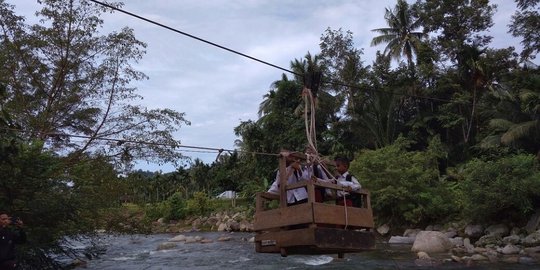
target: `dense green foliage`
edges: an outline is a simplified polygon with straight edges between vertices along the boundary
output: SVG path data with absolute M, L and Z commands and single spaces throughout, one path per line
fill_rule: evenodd
M 351 172 L 357 177 L 364 187 L 370 190 L 372 195 L 372 208 L 380 223 L 425 225 L 437 221 L 445 221 L 459 212 L 461 206 L 455 205 L 456 194 L 451 190 L 452 183 L 441 180 L 438 165 L 438 160 L 445 157 L 440 140 L 434 139 L 425 151 L 409 151 L 412 142 L 400 137 L 394 144 L 380 149 L 362 151 L 356 159 L 351 164 Z
M 523 223 L 527 221 L 527 217 L 533 213 L 540 202 L 540 173 L 538 160 L 534 156 L 525 154 L 519 154 L 515 155 L 511 155 L 492 160 L 473 159 L 465 164 L 458 174 L 460 178 L 459 184 L 459 188 L 462 194 L 461 198 L 464 200 L 463 209 L 463 217 L 471 219 L 476 222 L 487 222 L 497 220 L 503 220 Z

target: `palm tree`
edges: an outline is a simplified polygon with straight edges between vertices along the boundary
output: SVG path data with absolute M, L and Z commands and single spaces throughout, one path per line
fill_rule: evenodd
M 500 145 L 504 145 L 519 148 L 523 148 L 535 154 L 540 161 L 540 92 L 537 90 L 525 89 L 521 89 L 517 95 L 513 97 L 509 92 L 499 96 L 501 102 L 505 102 L 514 106 L 508 106 L 516 111 L 500 114 L 500 118 L 490 119 L 489 126 L 495 133 L 484 138 L 480 144 L 480 147 L 487 148 Z M 532 82 L 540 85 L 540 76 L 533 76 Z
M 370 46 L 376 46 L 383 43 L 388 43 L 383 54 L 388 55 L 397 60 L 404 55 L 407 59 L 409 67 L 413 67 L 413 54 L 416 54 L 421 40 L 424 35 L 422 32 L 415 32 L 416 29 L 420 27 L 420 20 L 414 18 L 413 13 L 408 4 L 405 0 L 398 0 L 398 1 L 393 11 L 386 7 L 385 17 L 388 27 L 384 28 L 373 29 L 373 31 L 382 35 L 373 38 Z

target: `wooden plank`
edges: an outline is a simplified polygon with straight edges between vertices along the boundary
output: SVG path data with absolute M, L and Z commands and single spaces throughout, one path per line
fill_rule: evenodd
M 322 254 L 339 253 L 364 251 L 373 249 L 375 245 L 375 237 L 373 233 L 368 231 L 359 231 L 330 228 L 305 228 L 294 230 L 262 233 L 255 235 L 256 251 L 258 252 L 279 253 L 282 248 L 285 249 L 287 254 Z
M 368 231 L 359 231 L 338 229 L 324 228 L 318 228 L 315 232 L 315 240 L 316 244 L 319 249 L 328 250 L 332 249 L 353 250 L 366 250 L 374 248 L 375 244 L 375 238 L 374 234 Z
M 311 202 L 302 204 L 264 211 L 255 213 L 254 218 L 254 231 L 258 231 L 271 229 L 294 225 L 313 223 L 313 212 Z
M 260 192 L 256 194 L 256 212 L 261 212 L 266 210 L 265 207 L 266 202 L 274 200 L 279 200 L 280 198 L 281 197 L 277 194 L 275 194 L 267 192 Z
M 319 203 L 314 203 L 313 208 L 314 222 L 318 224 L 326 224 L 354 226 L 358 227 L 369 228 L 373 228 L 374 226 L 372 210 L 367 208 L 363 208 L 347 207 L 347 215 L 345 212 L 345 207 L 343 206 L 329 204 Z M 345 217 L 348 218 L 346 223 Z
M 264 241 L 270 245 L 274 242 L 276 246 L 281 247 L 299 246 L 306 245 L 315 245 L 315 234 L 313 228 L 304 228 L 306 229 L 287 230 L 275 232 L 271 232 L 260 234 L 255 235 L 255 242 L 260 242 Z

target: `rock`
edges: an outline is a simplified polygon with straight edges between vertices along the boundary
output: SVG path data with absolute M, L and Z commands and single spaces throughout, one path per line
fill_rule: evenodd
M 196 228 L 200 226 L 202 224 L 203 224 L 201 219 L 199 218 L 196 219 L 191 222 L 192 227 Z
M 471 260 L 476 261 L 484 261 L 488 260 L 488 258 L 480 254 L 475 254 L 471 256 Z
M 453 255 L 451 255 L 451 257 L 452 261 L 460 263 L 462 262 L 462 259 L 460 257 Z
M 494 253 L 490 253 L 484 254 L 488 259 L 491 263 L 495 263 L 499 261 L 499 258 L 497 253 L 496 252 Z
M 499 246 L 502 244 L 502 240 L 501 236 L 497 235 L 493 235 L 489 234 L 491 235 L 485 235 L 480 238 L 475 244 L 477 246 L 483 247 L 488 245 L 492 245 Z
M 467 253 L 471 254 L 474 253 L 474 246 L 470 243 L 470 239 L 469 238 L 465 238 L 463 243 L 465 250 L 466 248 Z
M 210 239 L 203 239 L 199 242 L 203 244 L 207 243 L 211 243 L 214 241 Z
M 527 236 L 522 240 L 522 244 L 526 246 L 539 246 L 540 244 L 540 232 L 537 231 L 532 233 Z
M 163 250 L 173 249 L 177 247 L 177 244 L 173 242 L 164 242 L 166 243 L 162 243 L 158 245 L 157 249 L 158 251 Z
M 462 237 L 456 237 L 452 238 L 449 238 L 450 241 L 454 247 L 459 247 L 464 246 L 464 241 Z
M 415 238 L 417 234 L 422 230 L 419 229 L 406 229 L 404 233 L 403 234 L 404 237 L 413 237 Z
M 218 227 L 217 231 L 222 232 L 227 230 L 228 228 L 228 227 L 226 223 L 220 223 Z
M 525 254 L 531 255 L 532 254 L 540 254 L 540 246 L 534 246 L 536 247 L 532 247 L 526 248 L 524 250 Z
M 510 244 L 507 244 L 501 251 L 501 253 L 505 255 L 517 254 L 519 253 L 521 249 L 518 247 L 514 245 Z
M 445 234 L 447 238 L 452 238 L 456 236 L 457 236 L 457 232 L 454 230 L 449 230 L 451 231 L 447 231 L 443 233 Z
M 482 236 L 483 232 L 483 226 L 481 225 L 467 225 L 464 230 L 465 235 L 468 237 L 473 238 L 477 238 Z
M 524 248 L 523 251 L 524 254 L 522 255 L 527 255 L 527 256 L 532 258 L 536 260 L 536 261 L 540 261 L 540 246 L 536 246 L 534 247 Z
M 524 256 L 521 257 L 520 256 L 518 262 L 521 264 L 533 264 L 537 263 L 537 260 L 533 258 Z
M 390 227 L 386 224 L 383 225 L 377 228 L 377 232 L 381 235 L 386 235 L 390 231 Z
M 463 247 L 454 247 L 453 249 L 452 247 L 451 254 L 458 256 L 461 256 L 467 253 L 467 250 Z
M 420 259 L 431 259 L 431 257 L 425 252 L 421 251 L 417 253 L 417 258 Z
M 230 241 L 231 239 L 231 237 L 227 236 L 222 236 L 218 238 L 217 241 Z
M 209 226 L 213 226 L 216 225 L 219 220 L 220 219 L 218 219 L 215 217 L 209 217 L 205 222 L 205 224 Z
M 527 224 L 524 228 L 527 232 L 528 233 L 530 234 L 536 231 L 537 230 L 540 223 L 540 209 L 536 209 L 538 210 L 532 215 Z
M 452 248 L 452 244 L 450 241 L 443 233 L 435 231 L 420 231 L 416 237 L 411 250 L 415 252 L 420 251 L 431 253 L 446 252 Z
M 416 237 L 409 237 L 395 236 L 391 236 L 391 237 L 388 242 L 390 244 L 411 244 L 415 242 Z
M 251 237 L 248 241 L 248 242 L 253 243 L 255 242 L 254 238 L 255 240 L 255 237 Z
M 501 259 L 502 262 L 509 263 L 518 263 L 519 261 L 519 256 L 515 255 L 510 255 L 512 256 L 503 256 Z
M 168 240 L 168 242 L 181 242 L 186 240 L 186 236 L 184 235 L 178 235 Z
M 509 233 L 509 227 L 504 224 L 495 224 L 497 225 L 492 225 L 486 228 L 484 232 L 488 235 L 500 236 L 501 238 L 508 235 Z
M 240 231 L 240 223 L 233 220 L 233 221 L 230 222 L 228 227 L 229 227 L 231 231 Z
M 419 258 L 415 260 L 415 264 L 418 266 L 431 266 L 431 267 L 440 265 L 442 262 L 439 260 L 431 258 L 426 252 L 421 251 L 417 253 L 417 256 Z
M 520 236 L 515 234 L 503 238 L 502 240 L 503 244 L 519 244 L 521 240 Z
M 165 224 L 164 219 L 165 218 L 159 218 L 157 221 L 158 224 Z
M 194 238 L 196 237 L 186 237 L 185 242 L 185 244 L 195 243 L 198 241 Z
M 481 247 L 474 247 L 473 252 L 474 253 L 485 253 L 487 250 L 487 248 Z

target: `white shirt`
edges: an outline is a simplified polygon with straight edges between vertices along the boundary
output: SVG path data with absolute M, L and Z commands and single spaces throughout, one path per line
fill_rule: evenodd
M 293 203 L 308 198 L 307 190 L 303 187 L 287 191 L 287 203 Z M 310 180 L 310 175 L 308 170 L 303 169 L 295 173 L 291 173 L 287 181 L 288 185 L 296 183 L 301 181 Z M 276 174 L 275 180 L 268 191 L 270 193 L 279 194 L 280 189 L 279 188 L 279 181 L 280 183 L 279 174 L 279 170 Z M 294 170 L 290 165 L 287 169 L 287 174 Z
M 343 174 L 338 176 L 337 180 L 337 184 L 340 186 L 345 187 L 349 187 L 353 190 L 358 190 L 362 187 L 361 186 L 359 182 L 355 177 L 351 175 L 351 181 L 347 181 L 347 175 L 349 175 L 348 171 Z M 338 189 L 337 194 L 337 198 L 342 197 L 349 194 L 348 192 L 340 191 Z

